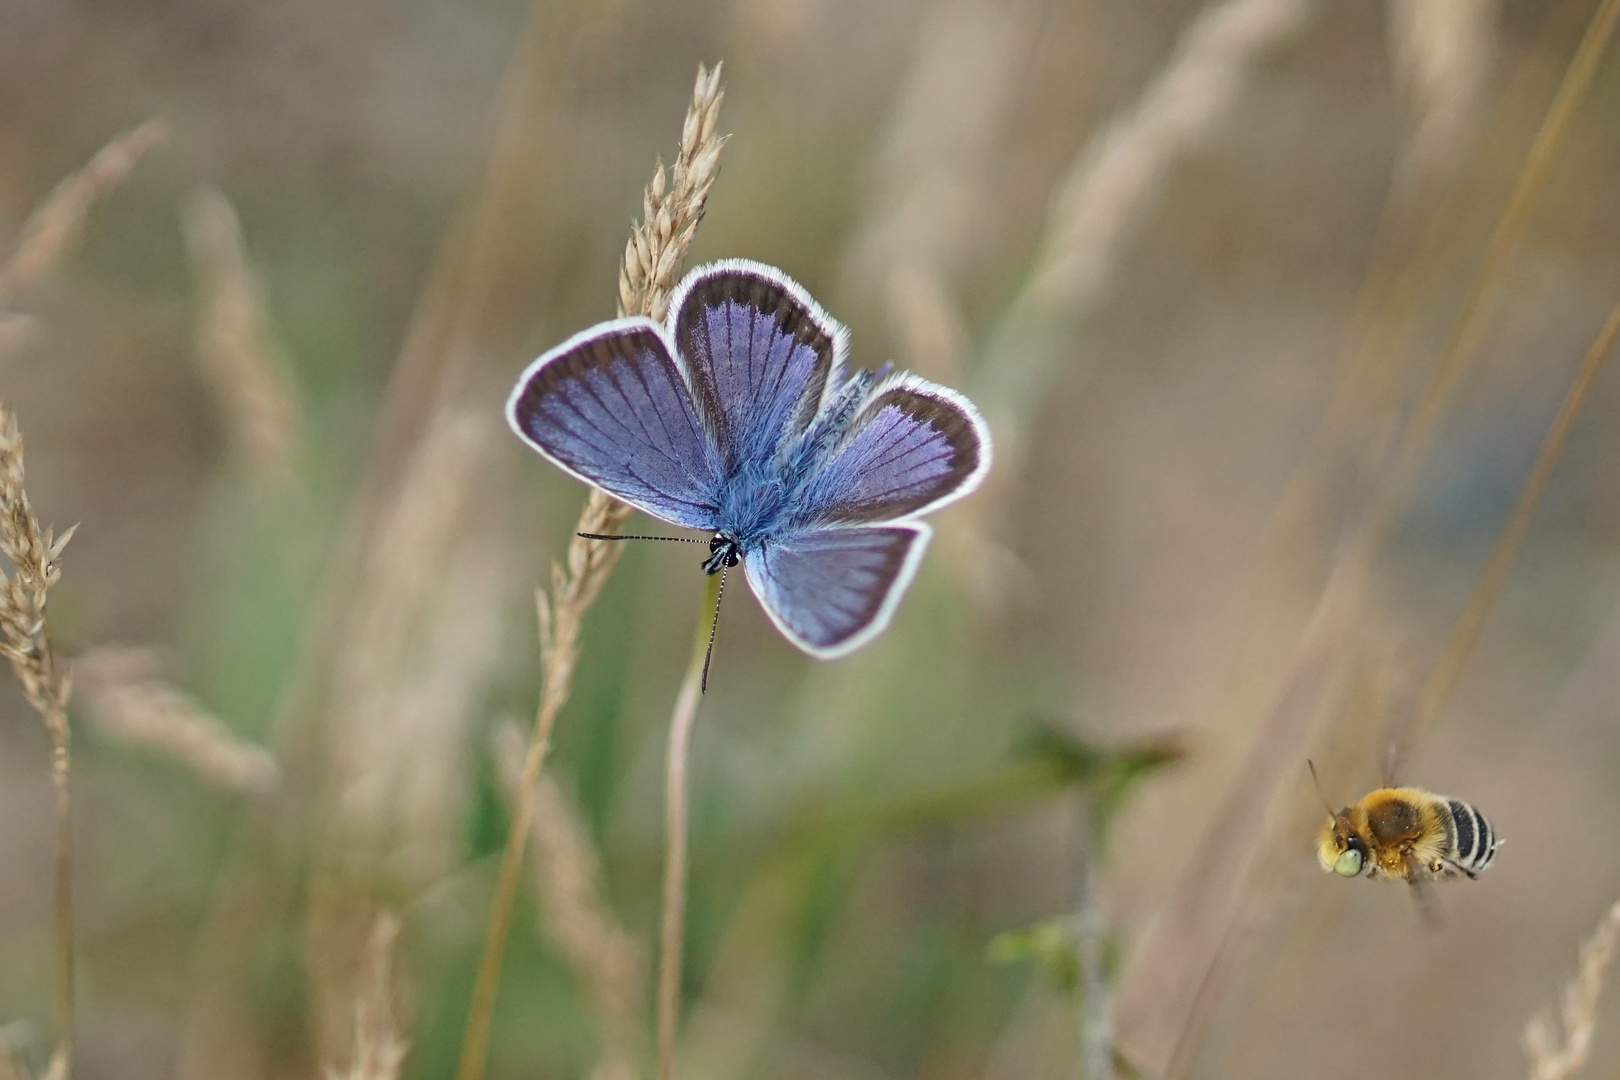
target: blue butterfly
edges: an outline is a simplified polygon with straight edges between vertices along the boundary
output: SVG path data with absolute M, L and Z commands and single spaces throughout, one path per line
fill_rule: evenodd
M 975 490 L 991 466 L 988 426 L 965 396 L 915 376 L 844 370 L 848 334 L 796 283 L 774 267 L 734 258 L 695 269 L 676 287 L 665 325 L 638 316 L 599 323 L 544 354 L 524 371 L 508 401 L 507 418 L 518 437 L 565 471 L 668 523 L 712 533 L 704 571 L 714 575 L 740 563 L 771 620 L 794 645 L 817 658 L 839 658 L 882 632 L 919 566 L 932 531 L 916 518 Z

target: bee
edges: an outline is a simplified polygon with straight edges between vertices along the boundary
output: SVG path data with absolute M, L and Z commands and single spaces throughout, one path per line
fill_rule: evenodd
M 1331 818 L 1317 838 L 1317 857 L 1323 869 L 1345 877 L 1361 876 L 1404 881 L 1416 887 L 1461 876 L 1473 879 L 1493 862 L 1499 841 L 1488 821 L 1471 804 L 1417 788 L 1383 786 L 1335 813 L 1323 795 Z

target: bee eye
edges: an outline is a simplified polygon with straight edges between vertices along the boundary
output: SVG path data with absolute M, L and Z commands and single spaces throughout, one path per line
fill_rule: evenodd
M 1333 866 L 1334 871 L 1341 876 L 1352 877 L 1357 876 L 1361 871 L 1363 864 L 1363 857 L 1360 851 L 1353 849 L 1347 849 L 1339 854 Z

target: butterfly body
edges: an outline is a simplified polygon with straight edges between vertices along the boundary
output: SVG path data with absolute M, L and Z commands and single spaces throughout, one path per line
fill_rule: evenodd
M 738 259 L 693 270 L 672 295 L 667 323 L 632 317 L 598 325 L 545 354 L 524 372 L 508 403 L 508 419 L 519 436 L 563 469 L 663 520 L 713 534 L 703 570 L 713 574 L 740 563 L 772 620 L 794 643 L 817 657 L 843 655 L 881 631 L 919 564 L 930 530 L 915 517 L 972 491 L 989 468 L 989 432 L 970 403 L 952 391 L 917 378 L 843 369 L 848 335 L 795 283 L 772 268 Z

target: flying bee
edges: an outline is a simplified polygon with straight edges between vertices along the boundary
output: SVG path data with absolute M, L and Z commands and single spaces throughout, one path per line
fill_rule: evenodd
M 1472 879 L 1492 863 L 1499 843 L 1489 823 L 1471 804 L 1416 788 L 1383 786 L 1335 813 L 1323 795 L 1331 817 L 1318 836 L 1317 855 L 1323 869 L 1345 877 L 1362 876 L 1405 881 L 1415 887 L 1461 875 Z M 1313 781 L 1317 774 L 1311 763 Z

